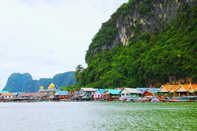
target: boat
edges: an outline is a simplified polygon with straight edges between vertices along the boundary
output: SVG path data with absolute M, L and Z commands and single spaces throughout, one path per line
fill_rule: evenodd
M 193 102 L 195 100 L 190 100 L 179 97 L 175 97 L 171 98 L 163 98 L 165 99 L 159 98 L 160 101 L 165 102 Z
M 160 101 L 158 97 L 155 96 L 151 98 L 151 102 L 159 102 Z
M 183 100 L 177 99 L 178 100 L 169 99 L 168 102 L 193 102 L 193 100 L 181 99 Z
M 142 99 L 135 101 L 138 102 L 147 102 L 151 101 L 151 98 L 147 97 L 143 97 Z

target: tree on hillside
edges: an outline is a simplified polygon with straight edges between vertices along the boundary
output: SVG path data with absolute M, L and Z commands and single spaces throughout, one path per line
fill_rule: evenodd
M 75 76 L 76 83 L 79 83 L 79 81 L 82 77 L 81 73 L 84 71 L 84 67 L 83 69 L 82 65 L 79 65 L 76 67 Z

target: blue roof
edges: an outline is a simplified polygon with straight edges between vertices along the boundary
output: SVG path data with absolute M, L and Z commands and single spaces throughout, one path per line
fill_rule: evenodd
M 26 93 L 24 92 L 13 92 L 14 95 L 19 95 L 17 94 Z
M 159 88 L 150 88 L 146 91 L 153 93 L 155 92 L 156 94 L 159 90 Z
M 69 92 L 68 91 L 64 91 L 56 90 L 56 93 L 59 95 L 68 95 Z
M 17 93 L 13 93 L 15 96 L 19 94 Z
M 0 93 L 11 93 L 8 91 L 0 91 Z
M 112 94 L 120 94 L 121 90 L 109 89 L 107 90 Z
M 156 94 L 160 91 L 154 91 L 151 93 Z
M 105 89 L 97 89 L 97 92 L 101 94 L 107 90 Z

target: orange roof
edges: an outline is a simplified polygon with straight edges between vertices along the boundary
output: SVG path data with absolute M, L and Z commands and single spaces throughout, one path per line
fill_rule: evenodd
M 170 86 L 168 85 L 163 85 L 161 89 L 160 88 L 160 92 L 169 92 L 170 88 Z
M 190 86 L 188 85 L 180 85 L 187 91 L 188 91 Z
M 170 91 L 172 93 L 176 91 L 179 86 L 180 85 L 172 85 Z
M 190 87 L 189 92 L 193 92 L 195 91 L 191 88 Z
M 191 87 L 189 90 L 189 92 L 195 92 L 196 89 L 197 91 L 197 85 L 193 85 L 189 86 Z
M 176 92 L 187 92 L 189 89 L 190 85 L 180 85 Z
M 1 93 L 1 96 L 16 96 L 12 93 Z
M 170 86 L 168 85 L 169 86 L 165 86 L 165 88 L 168 92 L 170 90 Z
M 197 85 L 191 85 L 191 87 L 194 91 L 195 90 L 197 89 Z

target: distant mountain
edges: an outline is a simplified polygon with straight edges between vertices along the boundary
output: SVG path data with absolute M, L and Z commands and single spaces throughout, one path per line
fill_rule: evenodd
M 71 86 L 75 84 L 75 72 L 65 72 L 67 73 L 63 73 L 55 75 L 53 78 L 42 78 L 38 80 L 33 80 L 31 75 L 28 73 L 21 74 L 19 73 L 15 73 L 11 74 L 11 75 L 8 79 L 7 83 L 3 91 L 18 92 L 36 92 L 38 91 L 40 86 L 44 86 L 45 89 L 47 89 L 50 84 L 51 83 L 53 82 L 56 86 L 56 88 L 67 86 Z

